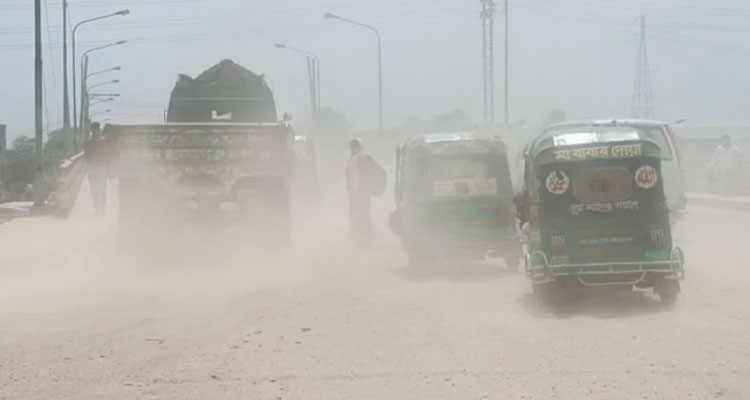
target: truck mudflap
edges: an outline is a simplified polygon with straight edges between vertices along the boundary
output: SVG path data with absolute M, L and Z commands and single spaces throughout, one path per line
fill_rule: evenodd
M 655 279 L 678 280 L 684 279 L 684 253 L 681 248 L 676 247 L 672 250 L 670 260 L 658 261 L 614 262 L 550 265 L 545 254 L 540 251 L 525 255 L 526 275 L 536 284 L 550 283 L 559 281 L 576 282 L 581 286 L 589 287 L 598 286 L 620 285 L 651 286 L 648 283 Z

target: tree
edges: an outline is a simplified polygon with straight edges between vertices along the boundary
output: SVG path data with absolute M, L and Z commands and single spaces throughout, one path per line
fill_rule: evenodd
M 432 119 L 431 124 L 434 129 L 441 131 L 456 131 L 472 129 L 473 125 L 470 117 L 466 113 L 461 110 L 456 109 L 451 111 L 437 115 Z
M 417 135 L 429 133 L 464 131 L 473 129 L 474 125 L 469 116 L 461 110 L 456 109 L 450 111 L 438 114 L 427 120 L 420 119 L 419 117 L 413 116 L 406 117 L 400 125 L 391 129 L 390 136 L 401 139 L 402 140 Z
M 13 140 L 10 149 L 6 150 L 5 155 L 5 171 L 2 177 L 5 188 L 11 192 L 20 193 L 26 193 L 29 186 L 33 184 L 34 178 L 34 158 L 35 142 L 33 138 L 21 136 Z M 62 130 L 50 132 L 49 137 L 44 147 L 45 169 L 46 178 L 50 178 L 61 161 L 69 155 L 66 145 L 66 136 Z
M 27 191 L 28 186 L 33 183 L 34 173 L 34 139 L 24 136 L 20 136 L 13 140 L 11 149 L 6 151 L 6 165 L 5 184 L 6 188 L 12 192 L 22 193 Z
M 346 117 L 341 113 L 330 108 L 326 107 L 320 109 L 319 122 L 320 132 L 319 144 L 324 151 L 328 150 L 339 151 L 344 148 L 346 143 L 351 137 L 352 129 L 352 125 Z

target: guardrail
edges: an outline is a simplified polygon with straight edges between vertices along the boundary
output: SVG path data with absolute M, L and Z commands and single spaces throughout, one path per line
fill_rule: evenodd
M 689 206 L 705 207 L 726 210 L 739 211 L 750 212 L 750 196 L 724 196 L 702 193 L 688 193 L 687 196 Z
M 86 163 L 83 152 L 81 152 L 69 158 L 62 160 L 57 169 L 54 179 L 54 185 L 48 203 L 52 210 L 53 215 L 60 218 L 67 218 L 69 215 L 76 201 L 82 183 L 87 174 Z
M 681 141 L 681 147 L 683 158 L 683 165 L 686 170 L 687 176 L 687 190 L 693 192 L 699 192 L 708 193 L 712 191 L 712 186 L 710 170 L 710 165 L 714 152 L 720 141 L 721 136 L 718 132 L 715 136 L 684 138 Z M 738 192 L 750 191 L 750 182 L 745 178 L 750 177 L 750 140 L 747 138 L 735 138 L 734 143 L 740 149 L 738 170 L 736 172 L 736 183 Z

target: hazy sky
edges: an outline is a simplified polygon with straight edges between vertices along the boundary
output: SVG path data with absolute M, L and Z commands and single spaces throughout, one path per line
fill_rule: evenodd
M 121 65 L 123 71 L 94 77 L 91 83 L 117 78 L 122 82 L 105 89 L 123 94 L 120 101 L 101 108 L 112 108 L 114 122 L 160 122 L 178 72 L 194 75 L 224 58 L 231 58 L 258 73 L 264 73 L 272 84 L 280 111 L 291 111 L 301 120 L 310 110 L 304 57 L 273 47 L 277 41 L 316 53 L 322 61 L 322 104 L 343 112 L 359 129 L 374 128 L 377 119 L 376 44 L 373 32 L 340 22 L 323 19 L 322 14 L 329 11 L 379 27 L 383 38 L 385 125 L 397 124 L 407 115 L 426 117 L 458 107 L 478 120 L 482 117 L 480 0 L 70 0 L 70 19 L 74 22 L 129 7 L 131 15 L 85 25 L 78 31 L 79 53 L 92 46 L 125 39 L 131 41 L 125 45 L 93 53 L 90 71 Z M 750 5 L 741 0 L 688 1 L 668 0 L 510 0 L 511 120 L 539 121 L 548 109 L 564 109 L 571 118 L 628 116 L 630 109 L 638 43 L 638 15 L 645 12 L 649 26 L 649 52 L 657 118 L 668 120 L 687 118 L 690 125 L 750 125 L 750 76 L 747 66 L 750 61 Z M 0 0 L 0 123 L 7 123 L 11 136 L 33 132 L 33 11 L 30 0 Z M 62 125 L 61 0 L 44 0 L 44 50 L 47 122 L 51 129 Z M 502 119 L 503 27 L 502 0 L 497 0 L 496 45 L 496 118 Z

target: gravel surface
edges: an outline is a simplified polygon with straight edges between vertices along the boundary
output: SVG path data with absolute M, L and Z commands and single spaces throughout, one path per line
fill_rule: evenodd
M 0 226 L 3 253 L 0 265 L 0 399 L 715 399 L 750 399 L 750 254 L 747 250 L 750 214 L 694 209 L 676 225 L 676 237 L 687 253 L 687 277 L 675 308 L 664 308 L 648 293 L 582 293 L 566 306 L 553 310 L 536 303 L 524 278 L 492 265 L 444 266 L 418 272 L 407 267 L 396 239 L 381 226 L 376 245 L 369 249 L 355 248 L 346 239 L 346 216 L 332 213 L 337 208 L 323 204 L 299 224 L 294 247 L 282 255 L 242 250 L 223 235 L 188 239 L 189 245 L 162 257 L 126 254 L 117 249 L 116 217 L 98 218 L 82 203 L 67 222 L 35 217 L 15 220 Z M 378 203 L 378 221 L 390 206 Z

